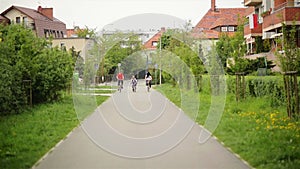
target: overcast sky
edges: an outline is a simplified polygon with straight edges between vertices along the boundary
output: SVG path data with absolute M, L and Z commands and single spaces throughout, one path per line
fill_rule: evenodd
M 210 0 L 0 0 L 0 9 L 1 13 L 12 5 L 21 6 L 36 9 L 40 5 L 43 7 L 52 7 L 54 11 L 54 16 L 67 24 L 67 28 L 73 28 L 73 25 L 83 27 L 87 26 L 90 28 L 96 28 L 100 30 L 105 26 L 125 17 L 139 14 L 150 13 L 163 14 L 176 17 L 186 21 L 190 20 L 194 26 L 210 8 Z M 216 0 L 216 7 L 223 8 L 243 7 L 242 0 Z

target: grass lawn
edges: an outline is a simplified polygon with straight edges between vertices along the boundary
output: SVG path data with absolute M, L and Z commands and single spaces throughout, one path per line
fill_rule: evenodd
M 248 98 L 238 104 L 235 100 L 235 96 L 231 94 L 226 96 L 226 103 L 222 118 L 217 129 L 212 133 L 220 140 L 225 143 L 226 146 L 231 148 L 234 152 L 238 154 L 252 166 L 259 169 L 299 169 L 300 163 L 300 125 L 299 121 L 288 119 L 285 111 L 285 107 L 271 107 L 270 99 L 266 98 Z M 209 93 L 201 92 L 200 95 L 200 104 L 199 113 L 196 120 L 199 124 L 204 125 L 211 102 L 211 97 Z M 155 88 L 160 91 L 179 107 L 180 107 L 181 102 L 179 89 L 167 84 L 165 84 L 160 87 Z
M 31 168 L 34 163 L 38 160 L 62 139 L 74 128 L 79 125 L 79 121 L 75 112 L 73 102 L 73 97 L 69 95 L 64 97 L 61 101 L 54 103 L 43 104 L 35 106 L 31 109 L 27 110 L 20 114 L 5 116 L 0 116 L 0 166 L 1 169 L 16 169 Z M 96 99 L 98 106 L 109 97 L 97 96 Z

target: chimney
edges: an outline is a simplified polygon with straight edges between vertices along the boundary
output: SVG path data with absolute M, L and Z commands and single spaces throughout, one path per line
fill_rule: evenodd
M 51 20 L 53 20 L 53 8 L 42 8 L 40 5 L 38 8 L 38 12 L 45 16 Z
M 216 11 L 215 7 L 216 9 L 216 2 L 215 1 L 217 0 L 211 0 L 211 9 L 212 11 Z

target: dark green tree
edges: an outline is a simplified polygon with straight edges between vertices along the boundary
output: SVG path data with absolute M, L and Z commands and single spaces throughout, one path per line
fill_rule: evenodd
M 220 37 L 219 38 L 218 42 L 216 42 L 216 51 L 218 55 L 221 60 L 223 66 L 226 67 L 227 65 L 226 63 L 227 59 L 231 57 L 232 48 L 230 40 L 231 40 L 227 33 L 221 33 Z
M 0 72 L 0 110 L 1 114 L 14 113 L 20 112 L 21 108 L 28 104 L 29 100 L 29 91 L 31 87 L 33 98 L 33 103 L 38 103 L 46 101 L 51 101 L 59 98 L 60 91 L 70 84 L 72 73 L 72 56 L 65 51 L 49 48 L 49 42 L 44 39 L 36 37 L 32 31 L 32 30 L 26 28 L 21 25 L 12 24 L 6 26 L 0 25 L 0 51 L 1 49 L 0 56 L 1 63 Z

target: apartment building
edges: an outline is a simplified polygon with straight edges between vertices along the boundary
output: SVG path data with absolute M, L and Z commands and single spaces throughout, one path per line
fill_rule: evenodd
M 271 42 L 270 46 L 274 49 L 281 45 L 277 44 L 275 38 L 282 38 L 282 23 L 288 26 L 293 25 L 293 20 L 296 25 L 297 29 L 295 40 L 299 48 L 300 46 L 300 0 L 244 0 L 244 5 L 248 7 L 248 12 L 246 15 L 249 20 L 249 24 L 246 24 L 244 28 L 244 36 L 246 40 L 248 50 L 248 54 L 252 54 L 256 52 L 257 39 L 267 40 Z

